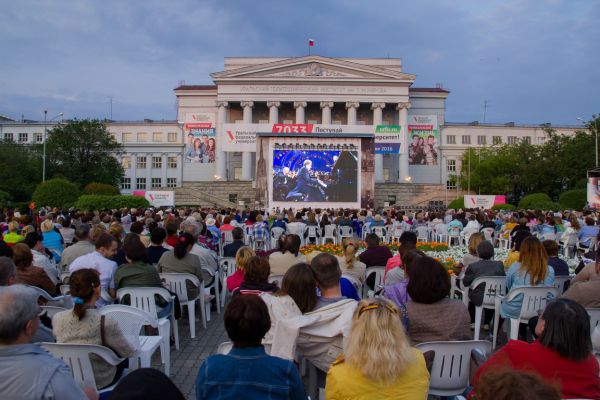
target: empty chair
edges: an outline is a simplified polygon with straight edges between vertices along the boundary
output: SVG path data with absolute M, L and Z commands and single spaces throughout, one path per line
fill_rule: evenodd
M 346 238 L 353 238 L 354 236 L 354 229 L 350 226 L 340 226 L 338 230 L 338 234 L 339 242 L 341 242 Z
M 178 297 L 182 311 L 184 306 L 187 306 L 190 329 L 190 334 L 192 339 L 196 337 L 195 326 L 195 307 L 196 301 L 199 301 L 201 313 L 202 323 L 205 330 L 206 328 L 206 317 L 204 293 L 202 289 L 202 285 L 199 280 L 195 275 L 183 273 L 161 273 L 160 276 L 165 282 L 171 292 L 175 293 Z M 198 289 L 198 295 L 194 298 L 189 298 L 187 290 L 187 282 L 189 282 Z
M 419 241 L 428 242 L 429 240 L 429 228 L 425 226 L 420 226 L 416 228 L 417 236 L 417 240 Z
M 221 282 L 222 289 L 221 296 L 221 306 L 224 307 L 228 291 L 227 289 L 226 282 L 227 278 L 235 273 L 236 269 L 236 263 L 235 258 L 231 257 L 225 257 L 219 259 L 219 271 Z
M 448 226 L 445 224 L 437 224 L 435 227 L 435 240 L 438 242 L 445 242 L 448 237 Z
M 369 289 L 368 285 L 364 285 L 363 288 L 362 298 L 364 299 L 374 297 L 375 293 L 380 289 L 383 284 L 383 278 L 385 271 L 385 266 L 375 266 L 371 267 L 368 267 L 365 272 L 365 283 L 371 274 L 375 274 L 374 289 L 372 290 Z
M 337 226 L 333 224 L 330 224 L 325 226 L 325 231 L 322 239 L 322 243 L 325 244 L 329 241 L 330 241 L 334 244 L 338 244 L 337 230 Z
M 394 227 L 390 236 L 390 243 L 397 242 L 399 242 L 401 236 L 403 232 L 402 226 L 400 225 L 398 225 Z
M 484 228 L 480 231 L 482 232 L 486 240 L 493 244 L 495 244 L 495 230 L 492 228 Z
M 311 243 L 318 244 L 320 243 L 321 230 L 320 229 L 317 225 L 308 225 L 306 228 L 307 237 L 306 238 L 307 244 Z

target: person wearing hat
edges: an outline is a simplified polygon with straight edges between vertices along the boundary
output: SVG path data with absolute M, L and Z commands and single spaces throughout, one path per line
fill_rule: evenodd
M 206 219 L 205 222 L 207 229 L 212 235 L 214 238 L 220 241 L 221 239 L 221 233 L 219 229 L 216 225 L 216 221 L 213 217 L 209 215 Z

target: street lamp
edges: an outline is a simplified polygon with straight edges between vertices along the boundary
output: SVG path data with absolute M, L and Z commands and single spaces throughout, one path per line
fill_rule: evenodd
M 586 121 L 582 118 L 581 117 L 577 117 L 577 121 L 578 120 L 583 124 L 587 125 L 588 129 L 594 133 L 595 135 L 595 165 L 597 169 L 598 167 L 598 116 L 596 115 L 592 115 L 592 116 L 594 120 L 594 127 L 590 121 Z
M 44 131 L 43 152 L 43 182 L 45 182 L 46 176 L 46 150 L 47 128 L 47 122 L 50 122 L 59 117 L 61 117 L 64 115 L 62 112 L 57 115 L 51 119 L 47 121 L 47 110 L 44 110 Z

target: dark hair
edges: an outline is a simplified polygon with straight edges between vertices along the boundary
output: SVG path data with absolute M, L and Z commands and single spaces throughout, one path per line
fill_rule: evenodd
M 324 289 L 332 288 L 340 285 L 341 271 L 337 258 L 331 254 L 327 253 L 321 253 L 312 259 L 311 266 L 315 279 L 320 287 Z
M 547 382 L 535 373 L 521 370 L 510 369 L 506 367 L 499 370 L 491 370 L 482 374 L 474 390 L 476 400 L 561 400 L 561 393 L 559 389 Z
M 182 259 L 186 256 L 188 246 L 193 245 L 195 241 L 193 236 L 189 232 L 185 232 L 178 237 L 177 243 L 174 248 L 174 254 L 177 259 Z
M 400 247 L 400 249 L 404 249 L 404 253 L 403 251 L 399 251 L 401 258 L 402 263 L 402 267 L 410 277 L 410 272 L 409 267 L 418 259 L 427 255 L 421 251 L 417 250 L 416 251 L 416 247 L 407 247 L 410 246 L 415 246 L 411 243 L 408 243 Z
M 89 301 L 93 297 L 96 287 L 100 286 L 99 272 L 94 269 L 81 269 L 74 272 L 70 275 L 69 282 L 70 289 L 72 297 L 78 297 L 85 302 Z M 80 320 L 84 318 L 86 311 L 86 305 L 75 303 L 73 310 L 73 312 L 78 318 Z
M 271 322 L 267 306 L 259 296 L 253 295 L 240 295 L 232 298 L 225 311 L 224 316 L 224 322 L 225 328 L 229 337 L 233 342 L 235 347 L 259 347 L 263 338 L 271 326 Z
M 178 230 L 178 224 L 174 222 L 168 222 L 166 225 L 166 230 L 168 235 L 171 236 L 176 234 Z
M 299 236 L 295 234 L 289 234 L 286 236 L 286 240 L 284 248 L 282 249 L 282 253 L 289 252 L 297 256 L 299 252 L 301 241 Z
M 411 243 L 416 245 L 417 241 L 417 235 L 413 232 L 409 232 L 407 231 L 402 233 L 399 239 L 399 242 L 404 245 L 406 243 Z
M 316 285 L 316 281 L 310 265 L 306 263 L 298 263 L 288 269 L 283 278 L 281 285 L 281 289 L 276 295 L 289 295 L 294 301 L 302 313 L 311 312 L 315 307 L 317 302 Z
M 160 227 L 157 227 L 151 231 L 150 239 L 152 244 L 162 244 L 166 238 L 167 237 L 167 233 L 165 229 Z
M 244 233 L 243 229 L 239 227 L 235 227 L 232 231 L 232 236 L 234 240 L 242 240 L 244 237 Z
M 514 250 L 516 251 L 520 251 L 520 249 L 521 245 L 526 238 L 532 236 L 532 234 L 528 231 L 521 230 L 516 232 L 513 239 L 514 246 Z
M 542 244 L 546 251 L 549 257 L 558 257 L 559 247 L 556 241 L 552 240 L 543 240 Z
M 29 247 L 24 243 L 17 243 L 12 247 L 13 253 L 13 260 L 18 270 L 23 270 L 31 265 L 33 261 L 33 256 L 31 252 Z
M 117 239 L 113 236 L 107 233 L 103 233 L 99 235 L 95 241 L 95 247 L 96 249 L 105 248 L 110 248 L 113 242 L 117 242 Z
M 430 257 L 426 256 L 415 259 L 409 266 L 409 272 L 410 278 L 407 287 L 407 291 L 413 301 L 418 303 L 429 304 L 436 303 L 449 295 L 450 291 L 450 278 L 444 267 L 437 261 Z
M 162 372 L 152 368 L 138 368 L 123 377 L 112 391 L 110 395 L 110 400 L 161 400 L 165 399 L 176 400 L 185 400 L 185 397 L 173 382 Z
M 477 246 L 476 250 L 479 257 L 484 260 L 489 260 L 493 258 L 494 254 L 494 248 L 492 244 L 488 241 L 486 240 L 482 240 Z
M 42 242 L 43 240 L 43 235 L 37 232 L 31 232 L 26 235 L 24 240 L 20 243 L 26 243 L 31 250 L 38 242 Z
M 244 272 L 244 281 L 251 283 L 263 283 L 268 282 L 268 278 L 270 274 L 270 265 L 268 259 L 264 257 L 256 256 L 252 256 L 248 261 L 245 267 Z
M 280 235 L 277 241 L 277 245 L 278 249 L 282 252 L 284 251 L 287 239 L 287 235 L 284 233 Z
M 85 240 L 89 238 L 90 230 L 90 226 L 86 224 L 82 223 L 76 227 L 74 235 L 79 240 Z
M 564 298 L 559 298 L 548 303 L 541 317 L 545 322 L 544 329 L 539 339 L 541 344 L 556 351 L 563 357 L 571 360 L 580 361 L 584 360 L 591 354 L 592 348 L 589 316 L 583 306 L 572 300 Z
M 0 239 L 0 256 L 5 257 L 12 258 L 13 254 L 12 248 L 6 244 L 3 240 Z
M 371 233 L 367 235 L 366 234 L 365 241 L 368 247 L 373 247 L 378 246 L 380 242 L 380 238 L 375 233 Z
M 126 240 L 125 240 L 123 248 L 126 258 L 133 262 L 138 261 L 146 261 L 147 255 L 146 248 L 140 240 L 139 236 L 135 235 L 128 236 Z
M 2 256 L 0 259 L 0 286 L 8 286 L 10 278 L 14 278 L 16 275 L 16 266 L 11 258 Z
M 144 223 L 140 221 L 133 222 L 130 228 L 130 232 L 140 234 L 143 232 L 144 228 Z

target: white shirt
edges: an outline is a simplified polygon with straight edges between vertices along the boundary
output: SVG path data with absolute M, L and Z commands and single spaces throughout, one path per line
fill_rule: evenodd
M 31 252 L 33 256 L 33 265 L 44 269 L 44 270 L 55 286 L 60 282 L 59 275 L 58 271 L 55 264 L 44 254 L 33 249 L 32 248 Z
M 218 269 L 217 257 L 216 253 L 195 243 L 191 249 L 190 253 L 196 255 L 200 260 L 201 265 L 202 269 L 210 273 L 211 276 L 214 276 Z
M 69 266 L 69 272 L 72 273 L 80 269 L 94 269 L 100 273 L 100 278 L 101 288 L 105 291 L 115 288 L 114 276 L 117 269 L 117 263 L 106 258 L 97 251 L 92 251 L 94 252 L 76 258 Z M 99 308 L 110 303 L 101 298 L 99 298 L 96 304 Z

